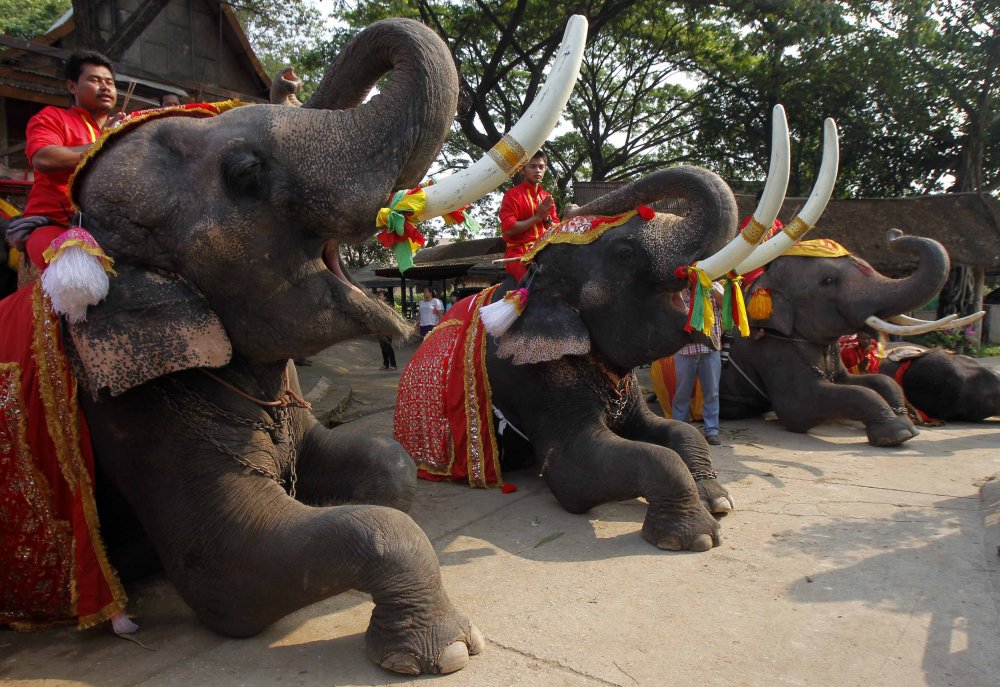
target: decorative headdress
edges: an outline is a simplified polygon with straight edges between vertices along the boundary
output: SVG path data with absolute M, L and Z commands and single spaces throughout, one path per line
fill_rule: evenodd
M 539 253 L 548 246 L 555 244 L 566 244 L 583 245 L 591 243 L 601 237 L 607 230 L 624 224 L 637 214 L 647 221 L 651 220 L 655 214 L 652 209 L 641 205 L 636 210 L 613 216 L 578 216 L 550 227 L 525 255 L 518 258 L 521 262 L 531 265 Z M 508 291 L 502 299 L 481 308 L 480 313 L 481 321 L 486 331 L 493 336 L 499 336 L 505 333 L 523 312 L 527 305 L 530 285 L 535 273 L 533 268 L 527 277 L 524 287 Z

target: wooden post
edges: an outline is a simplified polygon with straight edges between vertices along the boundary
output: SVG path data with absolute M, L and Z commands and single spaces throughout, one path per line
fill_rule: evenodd
M 985 267 L 972 267 L 974 289 L 973 298 L 974 305 L 973 312 L 978 312 L 984 309 Z M 978 348 L 984 346 L 983 333 L 983 321 L 982 319 L 973 324 L 973 329 L 975 340 L 975 346 Z
M 406 285 L 406 281 L 405 277 L 401 275 L 400 279 L 401 285 L 401 309 L 403 317 L 406 318 L 407 316 L 407 300 Z

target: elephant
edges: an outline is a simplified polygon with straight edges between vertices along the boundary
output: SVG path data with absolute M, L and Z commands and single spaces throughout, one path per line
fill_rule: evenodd
M 502 484 L 502 470 L 535 458 L 554 497 L 569 512 L 582 513 L 605 502 L 641 497 L 649 502 L 641 536 L 660 549 L 706 551 L 720 544 L 719 524 L 713 516 L 733 509 L 732 499 L 718 482 L 707 440 L 690 424 L 654 416 L 644 402 L 633 368 L 673 353 L 695 339 L 717 347 L 719 343 L 688 327 L 690 311 L 682 296 L 696 273 L 709 280 L 719 278 L 765 247 L 759 244 L 782 203 L 789 173 L 787 124 L 781 106 L 774 108 L 771 171 L 754 217 L 756 229 L 738 234 L 734 193 L 717 174 L 691 165 L 661 170 L 571 211 L 569 219 L 547 231 L 523 259 L 531 266 L 516 286 L 512 278 L 452 307 L 414 355 L 402 376 L 394 419 L 395 434 L 428 479 L 467 478 L 474 487 Z M 831 194 L 836 175 L 836 128 L 827 120 L 823 164 L 813 195 L 801 214 L 811 223 L 819 217 Z M 646 206 L 664 198 L 686 199 L 690 209 L 685 216 L 655 212 Z
M 395 189 L 416 187 L 446 140 L 458 102 L 458 78 L 449 49 L 432 30 L 410 19 L 380 21 L 359 33 L 331 64 L 312 98 L 303 107 L 244 105 L 210 118 L 160 114 L 108 138 L 77 173 L 71 189 L 86 228 L 116 264 L 106 299 L 88 309 L 84 321 L 64 323 L 64 351 L 75 371 L 95 457 L 98 505 L 111 560 L 124 573 L 138 545 L 129 536 L 138 528 L 150 544 L 170 580 L 203 623 L 226 636 L 248 637 L 299 608 L 352 588 L 371 594 L 375 604 L 365 639 L 369 657 L 385 668 L 408 674 L 453 672 L 485 646 L 481 632 L 453 606 L 444 590 L 434 549 L 421 529 L 405 513 L 415 496 L 414 463 L 397 442 L 344 427 L 331 430 L 317 423 L 302 398 L 292 358 L 307 357 L 341 340 L 372 334 L 408 336 L 411 328 L 395 311 L 351 282 L 338 253 L 340 244 L 360 242 L 375 233 L 375 217 Z M 449 211 L 476 199 L 446 179 L 427 194 L 427 213 Z M 571 66 L 554 81 L 567 95 L 575 80 L 587 28 L 575 17 Z M 364 103 L 367 93 L 387 73 L 378 95 Z M 548 100 L 556 121 L 565 102 Z
M 939 291 L 948 275 L 949 261 L 945 248 L 935 241 L 892 230 L 888 238 L 889 250 L 918 256 L 919 266 L 910 276 L 900 279 L 887 279 L 862 259 L 849 253 L 833 241 L 820 240 L 804 250 L 791 251 L 767 264 L 764 273 L 745 288 L 751 336 L 732 341 L 728 366 L 724 365 L 720 387 L 720 417 L 731 419 L 746 418 L 772 409 L 786 429 L 802 433 L 825 421 L 843 417 L 864 422 L 869 443 L 876 446 L 897 446 L 918 434 L 907 414 L 903 392 L 893 380 L 878 374 L 849 375 L 840 359 L 837 343 L 838 337 L 858 331 L 874 332 L 873 327 L 924 304 Z
M 930 349 L 910 343 L 890 350 L 887 357 L 879 364 L 878 372 L 896 380 L 901 386 L 907 401 L 927 417 L 938 420 L 978 422 L 1000 415 L 1000 373 L 982 365 L 973 358 L 941 349 Z
M 680 295 L 687 282 L 674 276 L 674 269 L 715 252 L 736 233 L 736 205 L 729 187 L 716 174 L 693 166 L 659 171 L 580 208 L 577 215 L 614 215 L 664 197 L 686 197 L 693 207 L 686 219 L 658 212 L 648 220 L 637 213 L 588 244 L 553 243 L 537 254 L 526 277 L 529 293 L 523 312 L 502 336 L 486 338 L 483 351 L 492 404 L 510 427 L 501 436 L 503 470 L 539 460 L 544 478 L 558 502 L 571 513 L 582 513 L 606 501 L 644 497 L 650 502 L 641 532 L 647 541 L 663 549 L 705 551 L 720 543 L 719 526 L 709 511 L 726 512 L 733 507 L 727 493 L 716 480 L 708 445 L 696 427 L 656 417 L 646 408 L 633 368 L 687 344 L 692 336 L 683 329 L 688 313 Z M 402 374 L 395 414 L 396 436 L 423 470 L 436 471 L 425 449 L 435 422 L 424 417 L 424 404 L 418 396 L 439 360 L 461 356 L 461 344 L 445 344 L 458 328 L 447 325 L 459 314 L 501 299 L 516 286 L 511 276 L 499 286 L 458 302 L 422 344 Z M 529 438 L 530 446 L 515 444 L 517 433 Z M 489 411 L 480 410 L 480 424 L 490 423 Z

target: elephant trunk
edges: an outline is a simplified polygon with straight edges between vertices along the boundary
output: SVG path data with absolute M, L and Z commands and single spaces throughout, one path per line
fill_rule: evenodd
M 674 278 L 674 268 L 692 263 L 716 252 L 736 234 L 738 214 L 735 199 L 729 187 L 717 174 L 701 168 L 689 166 L 679 166 L 654 173 L 603 196 L 577 209 L 574 215 L 613 215 L 635 209 L 639 204 L 651 204 L 666 198 L 677 198 L 687 200 L 690 208 L 686 216 L 675 221 L 662 219 L 669 216 L 658 216 L 658 222 L 666 231 L 656 231 L 652 239 L 658 245 L 650 246 L 650 254 L 668 256 L 658 267 L 658 280 L 665 281 Z M 682 247 L 685 252 L 678 253 L 678 247 Z
M 918 308 L 926 303 L 941 290 L 945 283 L 949 272 L 950 262 L 945 248 L 938 242 L 924 237 L 906 236 L 899 230 L 890 230 L 888 237 L 888 247 L 892 252 L 915 255 L 918 260 L 917 270 L 908 277 L 896 280 L 886 279 L 886 283 L 871 291 L 879 295 L 878 300 L 867 314 L 886 319 Z
M 296 173 L 307 221 L 316 233 L 341 236 L 348 241 L 360 241 L 374 233 L 376 215 L 394 189 L 416 187 L 443 145 L 457 107 L 458 82 L 454 64 L 446 45 L 429 28 L 412 20 L 394 19 L 378 22 L 358 34 L 329 67 L 314 96 L 301 108 L 275 107 L 271 127 L 281 161 Z M 369 92 L 387 72 L 388 81 L 379 85 L 379 93 L 364 103 Z

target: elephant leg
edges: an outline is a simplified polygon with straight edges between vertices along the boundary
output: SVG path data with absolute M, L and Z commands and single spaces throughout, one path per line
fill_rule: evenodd
M 734 509 L 734 504 L 728 492 L 718 483 L 712 461 L 711 450 L 700 431 L 687 423 L 658 417 L 653 414 L 643 405 L 639 404 L 636 412 L 628 420 L 619 433 L 627 439 L 656 444 L 675 451 L 688 467 L 698 487 L 700 498 L 707 509 L 714 514 L 725 514 Z
M 846 374 L 841 378 L 836 379 L 836 383 L 852 385 L 868 388 L 879 394 L 894 411 L 898 415 L 906 415 L 906 401 L 904 392 L 898 384 L 889 376 L 878 374 Z
M 352 588 L 370 594 L 375 604 L 366 636 L 367 653 L 375 662 L 391 670 L 408 674 L 452 672 L 463 667 L 483 646 L 482 634 L 452 605 L 443 588 L 436 555 L 422 530 L 404 513 L 389 507 L 360 505 L 314 508 L 289 498 L 282 487 L 267 478 L 233 469 L 213 480 L 204 477 L 194 498 L 151 498 L 140 509 L 140 516 L 156 516 L 158 525 L 149 528 L 169 577 L 202 622 L 220 633 L 236 637 L 252 636 L 287 614 Z M 183 502 L 188 508 L 169 505 Z M 168 510 L 153 514 L 151 508 Z
M 780 388 L 786 390 L 779 394 L 772 394 L 772 403 L 783 425 L 792 432 L 805 432 L 814 426 L 835 418 L 853 419 L 864 423 L 869 443 L 876 446 L 896 446 L 916 436 L 917 431 L 907 417 L 896 412 L 879 393 L 868 387 L 819 381 L 804 385 L 786 384 L 782 386 L 769 385 L 769 389 Z
M 331 430 L 316 423 L 307 430 L 298 448 L 297 482 L 296 497 L 304 503 L 321 506 L 353 503 L 390 506 L 405 512 L 411 507 L 416 487 L 416 466 L 404 450 L 392 437 L 360 433 L 349 423 Z
M 687 467 L 675 451 L 655 444 L 627 440 L 604 428 L 595 432 L 577 435 L 567 441 L 540 439 L 539 444 L 544 461 L 543 476 L 559 503 L 570 512 L 582 513 L 599 504 L 613 501 L 644 497 L 649 504 L 642 529 L 643 538 L 662 549 L 705 551 L 720 543 L 719 525 L 702 504 L 697 487 Z

